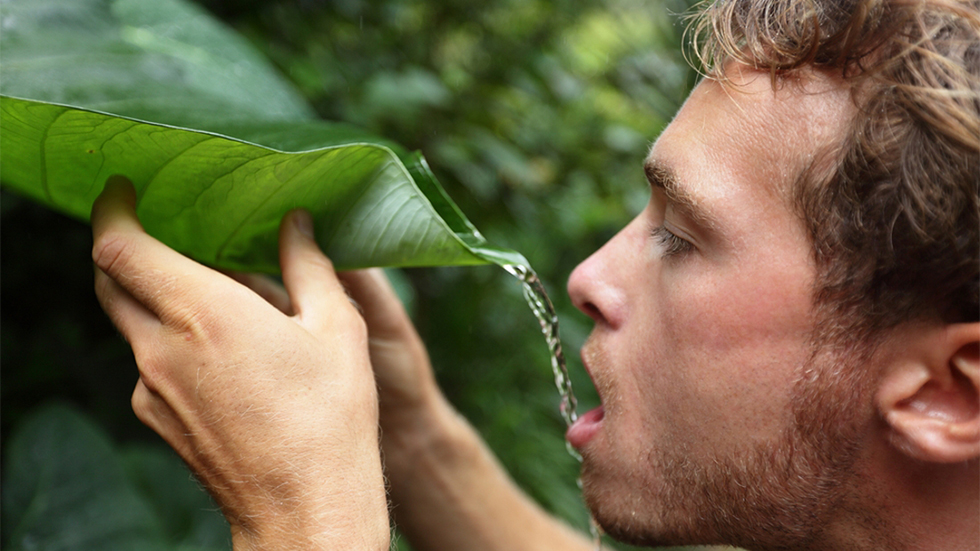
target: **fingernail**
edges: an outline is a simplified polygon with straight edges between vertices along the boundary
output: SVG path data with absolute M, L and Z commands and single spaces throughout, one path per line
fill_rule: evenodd
M 297 230 L 304 235 L 312 239 L 313 237 L 313 223 L 311 215 L 306 210 L 299 210 L 294 212 L 293 217 L 293 222 Z
M 106 185 L 116 185 L 131 184 L 130 180 L 126 176 L 119 174 L 113 174 L 108 177 L 106 181 Z
M 132 183 L 126 176 L 115 174 L 108 177 L 102 192 L 107 193 L 123 194 L 130 203 L 135 203 L 135 191 Z

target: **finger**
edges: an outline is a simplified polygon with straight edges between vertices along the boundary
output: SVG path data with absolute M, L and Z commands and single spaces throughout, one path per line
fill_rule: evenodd
M 347 298 L 330 261 L 321 251 L 313 238 L 312 221 L 308 212 L 297 210 L 289 213 L 283 220 L 280 230 L 280 261 L 284 286 L 289 296 L 295 315 L 308 322 L 320 327 L 328 323 L 330 318 L 353 307 Z
M 256 274 L 237 272 L 226 272 L 227 275 L 239 283 L 243 284 L 286 315 L 293 315 L 293 309 L 288 295 L 282 285 L 270 277 L 260 274 Z
M 136 196 L 131 183 L 124 177 L 112 176 L 107 181 L 103 191 L 94 203 L 91 216 L 94 240 L 93 247 L 93 260 L 100 269 L 139 302 L 162 319 L 168 318 L 169 308 L 176 306 L 173 295 L 163 290 L 180 289 L 182 295 L 192 301 L 199 301 L 210 295 L 206 283 L 214 272 L 174 251 L 145 233 L 135 213 Z M 177 278 L 198 277 L 192 284 L 177 286 Z
M 338 274 L 340 280 L 353 300 L 357 303 L 367 324 L 371 337 L 383 338 L 414 337 L 416 333 L 413 325 L 394 289 L 381 268 L 351 271 Z
M 96 267 L 95 272 L 95 292 L 101 306 L 125 339 L 131 344 L 142 342 L 155 334 L 160 326 L 159 319 L 100 269 Z
M 438 395 L 438 391 L 427 352 L 408 315 L 387 278 L 381 268 L 342 273 L 338 275 L 353 299 L 357 301 L 368 329 L 369 354 L 378 385 L 380 405 L 387 423 L 402 416 L 400 412 L 416 407 Z

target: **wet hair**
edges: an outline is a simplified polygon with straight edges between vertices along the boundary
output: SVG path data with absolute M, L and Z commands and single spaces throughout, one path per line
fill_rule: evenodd
M 867 336 L 909 321 L 975 322 L 980 314 L 980 248 L 978 215 L 980 166 L 980 1 L 971 0 L 711 0 L 701 6 L 688 29 L 692 52 L 709 76 L 725 80 L 725 66 L 734 60 L 770 72 L 774 84 L 804 69 L 838 73 L 850 87 L 859 112 L 837 144 L 820 155 L 829 162 L 813 164 L 799 176 L 791 196 L 810 236 L 817 269 L 816 304 L 843 321 L 841 327 Z

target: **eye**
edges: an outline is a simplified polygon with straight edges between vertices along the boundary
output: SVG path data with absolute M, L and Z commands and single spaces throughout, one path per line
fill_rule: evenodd
M 651 234 L 663 248 L 662 256 L 667 257 L 682 254 L 693 250 L 693 245 L 689 242 L 677 236 L 671 232 L 663 225 L 651 229 Z

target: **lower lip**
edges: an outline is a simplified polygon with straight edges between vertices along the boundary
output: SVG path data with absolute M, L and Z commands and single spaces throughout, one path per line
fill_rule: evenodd
M 601 406 L 587 412 L 580 417 L 571 425 L 566 433 L 566 440 L 577 450 L 582 450 L 601 428 L 604 412 Z

